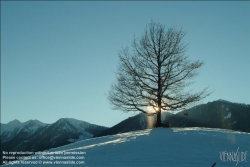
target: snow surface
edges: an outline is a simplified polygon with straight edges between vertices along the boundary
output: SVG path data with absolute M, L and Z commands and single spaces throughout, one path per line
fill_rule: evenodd
M 81 151 L 86 152 L 84 165 L 56 165 L 58 166 L 77 167 L 75 166 L 92 167 L 100 166 L 109 167 L 135 167 L 146 166 L 155 167 L 159 166 L 166 167 L 211 167 L 212 164 L 216 162 L 215 167 L 234 167 L 237 163 L 231 161 L 225 162 L 220 159 L 220 153 L 224 151 L 231 152 L 237 152 L 237 148 L 239 152 L 250 152 L 250 134 L 248 133 L 228 130 L 207 128 L 157 128 L 131 132 L 84 140 L 60 147 L 48 150 L 53 152 L 56 151 L 68 152 L 77 151 Z M 237 166 L 244 167 L 250 167 L 250 162 L 249 153 L 246 156 L 246 162 L 239 162 Z M 54 164 L 47 164 L 45 165 L 34 165 L 37 166 L 54 167 Z M 31 166 L 33 165 L 28 165 L 14 164 L 14 166 Z M 55 162 L 55 160 L 48 160 L 51 162 Z
M 35 131 L 40 127 L 42 127 L 46 125 L 48 125 L 37 120 L 30 120 L 22 123 L 18 120 L 15 119 L 15 120 L 8 122 L 10 123 L 5 124 L 1 124 L 1 135 L 5 132 L 11 132 L 15 131 L 16 128 L 17 132 L 17 133 L 21 130 L 26 126 L 28 125 L 30 126 L 26 128 L 26 130 Z
M 15 119 L 15 120 L 8 122 L 10 123 L 5 124 L 1 124 L 1 143 L 11 140 L 14 137 L 21 131 L 23 130 L 23 132 L 28 132 L 29 134 L 30 135 L 34 133 L 39 128 L 48 125 L 37 120 L 30 120 L 22 123 L 18 120 Z
M 232 115 L 230 111 L 227 116 L 224 117 L 224 119 L 226 119 L 231 118 L 231 114 Z
M 71 142 L 77 142 L 83 140 L 88 139 L 93 137 L 93 135 L 89 133 L 84 134 L 86 135 L 81 135 L 77 138 L 79 139 L 76 139 L 70 138 L 66 141 Z M 88 135 L 89 134 L 91 135 Z
M 233 124 L 237 123 L 237 121 L 235 121 L 231 124 Z
M 64 121 L 65 121 L 69 123 L 70 123 L 70 127 L 67 123 L 63 128 L 64 129 L 69 132 L 72 131 L 72 127 L 71 125 L 73 125 L 73 126 L 78 132 L 82 134 L 83 135 L 80 135 L 78 139 L 74 139 L 70 138 L 67 140 L 70 142 L 75 142 L 86 139 L 91 138 L 94 136 L 94 135 L 86 131 L 85 132 L 85 128 L 87 128 L 92 125 L 91 124 L 84 121 L 77 120 L 72 118 L 63 118 L 59 120 Z

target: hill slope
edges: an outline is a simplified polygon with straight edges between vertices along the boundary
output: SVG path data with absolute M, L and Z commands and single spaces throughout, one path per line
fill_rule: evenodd
M 130 117 L 122 121 L 116 125 L 103 131 L 103 132 L 98 135 L 98 137 L 102 136 L 118 134 L 118 133 L 122 133 L 127 132 L 139 130 L 149 129 L 153 128 L 153 127 L 155 120 L 155 116 L 153 115 L 148 115 L 141 113 L 132 117 Z
M 200 127 L 219 128 L 228 129 L 246 132 L 250 132 L 250 105 L 229 102 L 224 100 L 216 100 L 218 101 L 211 102 L 193 107 L 187 110 L 188 116 L 185 116 L 183 111 L 176 114 L 172 114 L 168 112 L 162 112 L 162 122 L 169 122 L 172 127 Z M 136 130 L 151 129 L 156 122 L 156 117 L 153 115 L 148 115 L 141 113 L 135 116 L 130 117 L 114 126 L 108 129 L 103 131 L 99 136 L 112 135 L 120 133 L 128 132 Z
M 136 131 L 127 133 L 96 138 L 81 141 L 64 146 L 56 148 L 50 150 L 51 152 L 60 151 L 72 156 L 79 156 L 79 154 L 72 154 L 75 152 L 85 152 L 84 157 L 85 166 L 122 167 L 138 167 L 142 166 L 155 167 L 159 166 L 178 167 L 211 167 L 212 163 L 217 163 L 215 167 L 235 167 L 237 162 L 229 161 L 225 162 L 220 156 L 224 151 L 229 152 L 236 152 L 238 148 L 238 153 L 250 151 L 250 133 L 238 132 L 228 130 L 204 128 L 156 128 L 158 129 Z M 54 167 L 57 160 L 50 160 L 48 159 L 41 162 L 44 163 L 49 161 L 51 164 L 46 164 L 46 167 Z M 237 164 L 238 166 L 245 167 L 249 167 L 249 162 L 243 161 Z M 75 164 L 69 164 L 63 166 L 71 167 L 76 166 Z M 14 167 L 18 166 L 22 167 L 26 165 L 19 164 L 15 164 Z M 71 159 L 70 162 L 76 162 L 76 159 Z M 51 154 L 44 154 L 44 156 L 51 156 Z M 249 156 L 247 153 L 246 158 L 249 161 Z M 68 161 L 69 159 L 65 160 L 59 160 L 62 161 Z M 39 167 L 44 165 L 35 165 Z
M 234 103 L 223 100 L 216 100 L 218 101 L 211 102 L 197 106 L 194 107 L 187 110 L 188 116 L 185 116 L 183 111 L 176 114 L 175 115 L 167 116 L 165 121 L 170 122 L 170 124 L 174 127 L 202 127 L 219 128 L 235 130 L 239 131 L 250 132 L 250 105 L 244 104 Z

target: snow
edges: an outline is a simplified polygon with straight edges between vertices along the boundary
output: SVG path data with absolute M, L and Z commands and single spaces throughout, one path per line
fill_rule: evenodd
M 25 131 L 29 131 L 34 132 L 40 127 L 47 125 L 47 124 L 41 122 L 37 120 L 30 120 L 22 123 L 18 120 L 15 119 L 15 120 L 8 122 L 10 123 L 5 124 L 1 124 L 1 135 L 5 132 L 12 132 L 16 130 L 17 130 L 17 133 L 21 132 L 19 131 L 22 130 L 25 126 L 29 126 L 25 129 Z
M 29 134 L 30 135 L 34 133 L 39 128 L 48 125 L 37 120 L 30 120 L 22 123 L 18 120 L 15 119 L 15 120 L 8 122 L 10 123 L 5 124 L 1 124 L 1 136 L 5 136 L 3 137 L 2 138 L 1 143 L 11 140 L 14 137 L 21 131 L 23 130 L 23 132 L 28 132 Z
M 227 105 L 225 106 L 223 103 L 221 107 L 223 110 L 225 108 L 226 111 L 229 111 L 229 109 Z
M 12 125 L 6 124 L 1 124 L 1 135 L 5 132 L 12 132 L 20 126 L 21 125 L 15 124 L 10 124 Z
M 231 112 L 229 112 L 227 116 L 224 117 L 224 119 L 232 118 L 231 117 Z
M 47 125 L 49 125 L 50 126 L 54 124 L 46 124 L 41 122 L 37 120 L 31 120 L 21 123 L 21 122 L 17 120 L 13 120 L 6 124 L 1 124 L 1 134 L 3 137 L 3 139 L 1 141 L 2 143 L 10 140 L 15 137 L 15 136 L 21 132 L 25 132 L 28 134 L 26 135 L 31 135 L 35 133 L 39 128 L 44 127 Z M 73 131 L 79 133 L 80 135 L 78 139 L 69 139 L 70 142 L 74 142 L 82 140 L 89 138 L 92 138 L 94 135 L 88 132 L 86 132 L 84 128 L 88 128 L 90 126 L 95 126 L 83 121 L 78 120 L 71 118 L 61 118 L 63 119 L 59 119 L 57 123 L 63 123 L 64 125 L 65 126 L 56 127 L 55 131 L 56 130 L 58 130 L 63 129 L 69 132 Z M 50 140 L 53 144 L 54 143 L 56 142 L 54 140 L 59 136 L 55 136 Z
M 79 139 L 74 139 L 74 141 L 78 141 L 89 138 L 92 138 L 94 135 L 84 130 L 86 129 L 83 128 L 86 128 L 90 126 L 92 124 L 86 123 L 88 122 L 78 120 L 71 118 L 62 118 L 61 120 L 69 122 L 72 126 L 73 125 L 74 128 L 76 128 L 76 130 L 82 134 L 81 136 L 80 134 Z M 67 131 L 71 131 L 72 129 L 72 127 L 71 127 L 67 125 L 64 127 L 62 128 L 66 128 Z M 68 139 L 69 140 L 72 142 L 72 140 Z
M 93 137 L 93 135 L 89 136 L 87 131 L 86 133 L 85 131 L 85 135 L 80 135 L 78 139 L 69 138 L 67 141 L 72 142 L 77 142 L 83 140 L 88 139 Z
M 85 164 L 79 166 L 88 167 L 98 166 L 109 167 L 135 167 L 146 166 L 155 167 L 159 166 L 166 167 L 164 166 L 173 167 L 211 167 L 212 164 L 216 162 L 215 167 L 232 167 L 236 166 L 236 162 L 230 161 L 226 161 L 223 158 L 225 152 L 237 152 L 235 151 L 243 152 L 250 151 L 250 135 L 249 133 L 218 129 L 206 128 L 156 128 L 119 134 L 84 140 L 60 147 L 51 149 L 49 151 L 54 152 L 58 151 L 68 153 L 76 151 L 86 152 L 84 160 Z M 246 161 L 238 162 L 237 166 L 244 167 L 250 167 L 249 155 L 246 153 Z M 72 165 L 61 165 L 64 166 L 71 167 L 80 165 L 70 164 Z M 46 167 L 54 167 L 54 164 L 46 164 Z M 13 165 L 22 167 L 26 165 L 18 164 Z M 53 163 L 57 160 L 48 160 Z M 44 165 L 35 165 L 39 167 Z
M 55 136 L 50 139 L 50 142 L 53 143 L 52 145 L 56 144 L 55 143 L 56 138 L 57 138 L 61 135 L 59 134 Z
M 75 142 L 75 139 L 69 138 L 71 139 L 66 140 L 69 142 Z
M 78 131 L 85 132 L 84 128 L 88 127 L 89 125 L 90 127 L 90 124 L 84 121 L 78 120 L 71 118 L 62 118 L 58 121 L 64 121 L 70 123 L 72 125 L 74 125 L 72 126 L 78 130 Z M 72 128 L 73 127 L 67 126 L 63 127 L 67 129 L 66 130 L 70 131 Z

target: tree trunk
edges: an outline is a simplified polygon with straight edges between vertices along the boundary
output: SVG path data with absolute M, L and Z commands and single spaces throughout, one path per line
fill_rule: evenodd
M 160 111 L 158 112 L 157 113 L 157 120 L 156 127 L 162 127 L 161 118 L 161 111 Z

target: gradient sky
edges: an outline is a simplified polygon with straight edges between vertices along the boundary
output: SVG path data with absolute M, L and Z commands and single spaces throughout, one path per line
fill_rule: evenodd
M 221 99 L 233 102 L 250 104 L 250 19 L 250 2 L 199 2 L 195 1 L 185 2 L 160 1 L 156 2 L 83 2 L 79 1 L 69 2 L 61 1 L 47 2 L 32 2 L 28 1 L 18 2 L 11 2 L 1 1 L 1 123 L 7 123 L 12 120 L 17 119 L 22 122 L 32 119 L 37 119 L 45 123 L 52 123 L 61 118 L 74 118 L 96 124 L 110 127 L 130 116 L 137 114 L 138 112 L 124 113 L 120 111 L 113 111 L 106 96 L 109 90 L 111 83 L 115 81 L 115 73 L 118 63 L 118 53 L 122 46 L 130 46 L 134 35 L 139 36 L 144 32 L 146 25 L 150 23 L 151 19 L 168 27 L 174 26 L 178 28 L 182 27 L 187 33 L 184 39 L 184 43 L 189 43 L 189 48 L 186 53 L 191 60 L 202 60 L 206 63 L 201 69 L 199 75 L 195 80 L 196 82 L 193 86 L 194 91 L 198 91 L 205 87 L 210 86 L 209 90 L 214 92 L 200 103 L 205 103 Z

